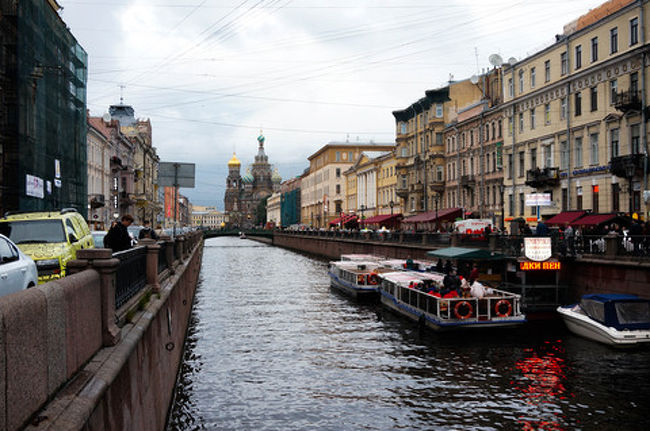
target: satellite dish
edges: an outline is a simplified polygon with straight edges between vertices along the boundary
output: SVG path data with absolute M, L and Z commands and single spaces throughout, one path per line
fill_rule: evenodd
M 514 57 L 510 57 L 508 60 L 508 63 L 512 65 L 516 63 L 517 61 L 518 60 Z
M 476 75 L 472 75 L 470 78 L 470 82 L 473 84 L 477 84 L 479 80 L 479 77 Z
M 493 54 L 488 57 L 488 59 L 489 61 L 492 66 L 499 67 L 503 64 L 503 60 L 501 56 L 498 54 Z
M 104 122 L 109 123 L 111 120 L 111 115 L 108 113 L 104 113 L 106 114 L 103 114 L 102 118 Z

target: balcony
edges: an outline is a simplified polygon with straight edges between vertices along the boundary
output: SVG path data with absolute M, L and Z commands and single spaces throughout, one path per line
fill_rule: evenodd
M 625 113 L 629 111 L 634 110 L 640 111 L 642 107 L 641 91 L 626 90 L 628 91 L 616 92 L 615 98 L 614 105 L 616 109 Z
M 407 185 L 398 185 L 395 192 L 397 192 L 396 193 L 398 197 L 406 199 L 408 196 L 409 190 Z
M 424 189 L 423 183 L 419 182 L 415 184 L 411 184 L 409 187 L 411 193 L 422 193 Z
M 623 178 L 632 178 L 638 175 L 642 175 L 643 170 L 644 158 L 645 158 L 643 154 L 629 154 L 631 155 L 620 156 L 612 158 L 610 164 L 611 162 L 610 170 L 613 175 Z M 650 169 L 650 164 L 648 164 L 648 168 Z
M 444 192 L 445 184 L 446 183 L 442 180 L 430 180 L 428 186 L 429 184 L 429 191 L 435 193 L 440 193 Z
M 92 209 L 97 208 L 105 206 L 105 198 L 103 194 L 91 194 L 89 195 L 90 199 L 90 205 Z
M 462 187 L 470 188 L 474 188 L 476 184 L 475 176 L 471 175 L 462 175 L 460 178 L 460 183 Z
M 531 187 L 535 188 L 539 188 L 548 186 L 552 187 L 558 185 L 560 180 L 558 167 L 551 167 L 547 168 L 537 168 L 526 171 L 526 180 L 525 184 Z

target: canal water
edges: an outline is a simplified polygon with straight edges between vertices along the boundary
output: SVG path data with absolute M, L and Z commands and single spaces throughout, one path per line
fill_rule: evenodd
M 330 289 L 325 261 L 248 240 L 229 237 L 206 240 L 201 275 L 175 397 L 168 425 L 169 430 L 570 430 L 650 430 L 650 349 L 619 351 L 570 335 L 559 323 L 530 324 L 520 329 L 494 332 L 436 334 L 418 331 L 417 326 L 373 305 L 360 305 Z

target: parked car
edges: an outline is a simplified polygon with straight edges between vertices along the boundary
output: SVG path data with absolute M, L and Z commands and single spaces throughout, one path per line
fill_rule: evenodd
M 0 234 L 0 296 L 2 296 L 22 290 L 31 287 L 36 286 L 38 282 L 38 275 L 35 263 L 31 258 L 23 253 L 10 239 L 5 236 Z
M 79 249 L 94 247 L 92 236 L 85 220 L 73 207 L 58 211 L 44 212 L 29 212 L 8 214 L 0 220 L 0 232 L 12 240 L 25 254 L 33 259 L 37 267 L 40 283 L 64 277 L 66 273 L 67 262 L 76 258 L 76 254 Z

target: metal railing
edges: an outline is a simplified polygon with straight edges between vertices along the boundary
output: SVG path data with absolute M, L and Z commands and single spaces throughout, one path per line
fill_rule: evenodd
M 167 242 L 165 241 L 161 241 L 157 243 L 160 247 L 158 255 L 157 269 L 159 275 L 161 273 L 168 268 L 167 255 L 166 256 Z
M 146 286 L 146 262 L 147 250 L 146 246 L 135 247 L 135 248 L 119 252 L 113 254 L 113 257 L 119 259 L 120 263 L 116 273 L 115 300 L 115 308 L 118 309 L 141 290 Z

